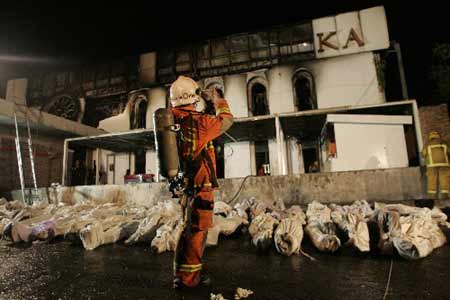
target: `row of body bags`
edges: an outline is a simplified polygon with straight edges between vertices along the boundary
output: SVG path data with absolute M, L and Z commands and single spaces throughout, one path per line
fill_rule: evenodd
M 419 208 L 400 204 L 390 204 L 386 205 L 377 203 L 372 207 L 365 201 L 357 201 L 351 205 L 322 204 L 314 201 L 307 206 L 306 213 L 297 205 L 286 208 L 281 200 L 270 204 L 250 197 L 232 206 L 218 200 L 214 206 L 214 224 L 207 234 L 207 246 L 218 245 L 220 235 L 230 235 L 242 228 L 248 229 L 253 245 L 260 250 L 265 250 L 274 245 L 278 252 L 286 256 L 302 253 L 301 244 L 305 233 L 317 249 L 324 252 L 334 252 L 344 244 L 355 248 L 362 252 L 369 252 L 374 246 L 385 254 L 391 254 L 395 248 L 402 257 L 413 259 L 425 257 L 434 249 L 443 245 L 447 240 L 438 225 L 448 226 L 446 215 L 438 209 Z M 86 249 L 91 250 L 103 245 L 123 241 L 128 245 L 142 243 L 150 245 L 154 252 L 174 251 L 183 227 L 181 206 L 173 199 L 166 199 L 149 207 L 132 207 L 122 202 L 98 204 L 93 201 L 88 201 L 74 205 L 39 203 L 29 206 L 17 201 L 9 202 L 0 199 L 0 235 L 15 242 L 47 241 L 59 236 L 66 237 L 78 237 Z
M 26 242 L 47 241 L 59 236 L 66 238 L 79 238 L 85 249 L 92 250 L 102 245 L 123 241 L 128 245 L 139 243 L 150 243 L 153 249 L 159 252 L 175 250 L 178 236 L 182 229 L 181 214 L 181 207 L 174 200 L 168 199 L 150 207 L 131 207 L 121 202 L 98 204 L 93 201 L 89 201 L 72 205 L 61 204 L 57 205 L 41 202 L 28 206 L 18 201 L 0 201 L 0 233 L 4 238 L 8 238 L 13 242 Z
M 302 253 L 301 244 L 305 233 L 317 249 L 323 252 L 334 252 L 344 245 L 355 248 L 362 253 L 377 249 L 383 254 L 393 254 L 394 248 L 403 258 L 414 259 L 422 258 L 428 255 L 436 248 L 440 247 L 446 243 L 446 237 L 439 226 L 450 227 L 445 214 L 439 208 L 421 208 L 399 204 L 389 204 L 375 203 L 372 208 L 367 201 L 357 201 L 350 205 L 339 205 L 335 204 L 325 205 L 315 201 L 307 205 L 306 215 L 299 206 L 295 205 L 286 209 L 280 200 L 270 205 L 252 198 L 239 203 L 232 207 L 222 202 L 216 203 L 214 222 L 215 226 L 208 233 L 209 244 L 217 244 L 219 234 L 229 235 L 242 225 L 248 225 L 248 231 L 252 239 L 252 243 L 257 249 L 264 250 L 274 245 L 277 251 L 286 256 Z

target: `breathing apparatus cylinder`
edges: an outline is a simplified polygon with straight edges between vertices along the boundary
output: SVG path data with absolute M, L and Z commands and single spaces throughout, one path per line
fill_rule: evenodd
M 165 108 L 160 108 L 155 111 L 153 116 L 154 124 L 155 142 L 158 158 L 159 174 L 170 180 L 174 178 L 178 175 L 179 167 L 179 161 L 177 145 L 177 137 L 176 126 L 174 122 L 174 117 L 171 111 Z

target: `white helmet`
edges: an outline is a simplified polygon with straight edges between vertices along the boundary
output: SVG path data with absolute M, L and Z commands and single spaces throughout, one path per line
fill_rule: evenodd
M 170 88 L 170 99 L 172 107 L 176 107 L 185 105 L 192 104 L 200 100 L 200 89 L 197 83 L 191 78 L 183 76 L 179 76 L 177 80 L 173 82 Z

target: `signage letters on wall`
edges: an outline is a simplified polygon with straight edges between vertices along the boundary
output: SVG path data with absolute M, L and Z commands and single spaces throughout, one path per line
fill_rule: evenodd
M 338 45 L 333 44 L 329 39 L 337 33 L 336 31 L 328 33 L 324 39 L 324 33 L 317 33 L 317 35 L 319 43 L 319 47 L 318 52 L 322 52 L 325 51 L 324 46 L 333 49 L 337 50 L 339 49 Z M 348 48 L 349 43 L 352 41 L 356 42 L 359 47 L 361 47 L 365 45 L 363 40 L 362 39 L 353 28 L 351 28 L 347 40 L 345 44 L 342 48 Z
M 385 49 L 389 47 L 389 39 L 387 27 L 387 22 L 383 6 L 379 6 L 359 11 L 351 12 L 313 20 L 312 22 L 314 34 L 315 53 L 317 58 L 321 58 L 344 55 L 355 53 Z

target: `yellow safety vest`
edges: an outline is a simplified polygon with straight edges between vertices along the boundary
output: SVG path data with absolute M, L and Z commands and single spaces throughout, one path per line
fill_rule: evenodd
M 447 153 L 447 145 L 443 144 L 436 144 L 434 145 L 428 145 L 427 147 L 427 151 L 426 155 L 427 160 L 426 161 L 427 167 L 433 167 L 450 166 Z M 433 152 L 437 156 L 433 157 Z

